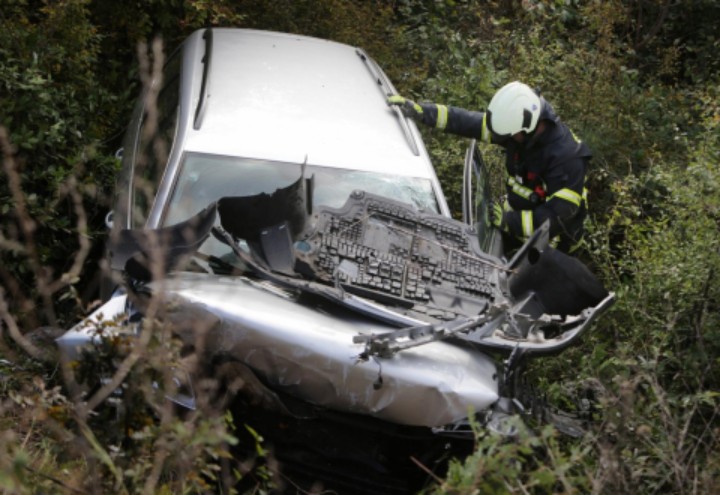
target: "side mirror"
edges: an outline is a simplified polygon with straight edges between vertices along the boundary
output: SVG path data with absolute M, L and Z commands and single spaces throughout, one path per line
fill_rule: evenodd
M 114 155 L 115 158 L 119 161 L 121 161 L 123 157 L 124 149 L 124 147 L 121 147 L 117 149 Z
M 113 224 L 114 214 L 114 210 L 111 210 L 106 214 L 105 219 L 105 225 L 108 230 L 112 230 L 114 223 Z

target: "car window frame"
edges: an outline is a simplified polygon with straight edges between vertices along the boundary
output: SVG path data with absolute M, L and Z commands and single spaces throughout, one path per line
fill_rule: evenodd
M 143 93 L 141 111 L 134 144 L 128 205 L 129 209 L 128 225 L 137 229 L 145 226 L 155 205 L 157 192 L 166 170 L 178 135 L 181 93 L 181 82 L 183 67 L 182 50 L 180 46 L 171 55 L 163 66 L 161 86 L 155 101 L 158 109 L 157 120 L 158 129 L 150 137 L 149 141 L 145 142 L 145 126 L 148 121 L 147 90 Z M 138 174 L 138 168 L 144 168 L 142 175 Z M 141 163 L 142 158 L 147 158 L 147 163 Z M 143 198 L 147 199 L 146 203 L 141 202 Z
M 483 252 L 500 257 L 503 252 L 502 237 L 497 230 L 491 223 L 489 209 L 492 198 L 491 183 L 489 170 L 477 145 L 477 141 L 473 139 L 466 150 L 464 164 L 462 194 L 462 221 L 471 227 L 477 236 L 479 245 Z

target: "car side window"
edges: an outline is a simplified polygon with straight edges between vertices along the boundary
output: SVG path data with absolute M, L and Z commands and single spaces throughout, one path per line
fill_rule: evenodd
M 490 170 L 484 160 L 483 155 L 477 147 L 477 143 L 473 140 L 467 150 L 465 158 L 463 182 L 463 221 L 474 228 L 480 247 L 486 253 L 498 256 L 502 254 L 502 238 L 491 224 L 490 219 L 491 184 L 492 180 Z
M 177 50 L 170 58 L 163 68 L 162 86 L 158 93 L 155 104 L 145 105 L 137 143 L 136 160 L 134 165 L 132 195 L 132 225 L 137 228 L 144 226 L 150 212 L 157 189 L 165 169 L 176 131 L 179 105 L 179 90 L 181 67 L 181 51 Z
M 490 188 L 488 172 L 483 162 L 479 151 L 475 149 L 473 162 L 474 170 L 474 200 L 475 218 L 476 222 L 475 226 L 480 244 L 485 252 L 489 251 L 491 241 L 492 227 L 489 218 Z

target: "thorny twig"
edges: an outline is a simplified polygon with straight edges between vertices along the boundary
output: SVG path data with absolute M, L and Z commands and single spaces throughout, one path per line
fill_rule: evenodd
M 434 473 L 421 462 L 413 456 L 409 456 L 413 463 L 414 463 L 427 474 L 433 478 L 438 484 L 442 484 L 443 480 Z
M 112 378 L 99 389 L 87 402 L 82 412 L 84 416 L 94 409 L 108 397 L 116 388 L 120 386 L 139 359 L 144 356 L 152 335 L 153 324 L 150 323 L 160 306 L 160 298 L 154 296 L 145 315 L 148 323 L 143 325 L 138 339 L 131 352 L 122 362 Z M 145 130 L 152 137 L 157 127 L 157 95 L 161 86 L 163 58 L 162 42 L 157 38 L 152 45 L 153 58 L 151 64 L 147 55 L 147 46 L 143 43 L 139 44 L 138 52 L 140 63 L 140 73 L 144 86 L 148 88 L 145 104 L 148 115 L 146 122 Z M 148 250 L 151 257 L 151 269 L 155 280 L 162 279 L 162 255 L 163 243 L 159 236 L 149 236 L 151 244 Z

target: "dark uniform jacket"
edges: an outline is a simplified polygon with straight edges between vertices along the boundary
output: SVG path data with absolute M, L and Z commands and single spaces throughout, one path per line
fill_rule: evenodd
M 569 251 L 582 235 L 583 221 L 587 213 L 587 209 L 584 185 L 588 162 L 591 156 L 589 148 L 574 136 L 567 126 L 557 116 L 551 105 L 541 98 L 542 108 L 539 119 L 546 122 L 543 132 L 533 135 L 524 143 L 518 143 L 510 138 L 501 140 L 491 135 L 486 124 L 486 113 L 430 103 L 419 104 L 423 110 L 421 119 L 424 124 L 442 129 L 446 132 L 497 144 L 506 149 L 507 195 L 510 210 L 504 214 L 511 235 L 519 239 L 526 238 L 546 220 L 550 220 L 550 237 L 559 240 L 558 248 Z

